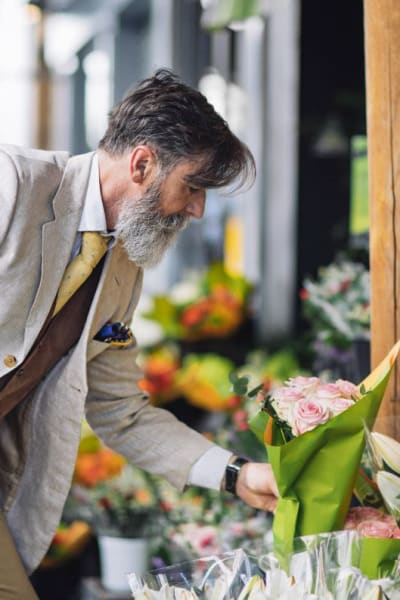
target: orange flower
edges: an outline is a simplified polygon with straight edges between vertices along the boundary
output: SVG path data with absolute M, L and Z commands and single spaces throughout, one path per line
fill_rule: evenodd
M 209 311 L 209 300 L 203 299 L 196 303 L 189 306 L 182 312 L 181 318 L 181 322 L 184 327 L 189 328 L 199 325 L 204 319 L 207 315 Z
M 176 396 L 175 387 L 175 375 L 179 367 L 179 361 L 174 355 L 160 351 L 146 357 L 143 369 L 145 376 L 139 383 L 140 388 L 151 395 L 160 399 L 166 401 Z
M 117 475 L 121 472 L 123 466 L 126 462 L 124 458 L 112 450 L 108 448 L 103 447 L 96 452 L 80 454 L 77 458 L 74 477 L 75 482 L 88 487 L 92 487 L 101 482 Z
M 134 493 L 136 501 L 141 504 L 145 506 L 146 506 L 150 505 L 153 501 L 153 497 L 151 493 L 148 489 L 142 488 L 138 488 Z

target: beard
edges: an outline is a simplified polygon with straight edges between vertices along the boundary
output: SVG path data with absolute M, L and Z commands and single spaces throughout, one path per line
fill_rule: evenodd
M 138 201 L 131 198 L 123 200 L 115 230 L 116 237 L 122 242 L 130 260 L 142 267 L 154 267 L 160 262 L 166 251 L 175 240 L 179 232 L 187 226 L 190 218 L 184 215 L 178 214 L 166 216 L 161 213 L 161 181 L 156 180 Z

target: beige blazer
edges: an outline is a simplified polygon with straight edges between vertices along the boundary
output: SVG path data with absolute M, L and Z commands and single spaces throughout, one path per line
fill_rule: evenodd
M 5 513 L 20 554 L 28 572 L 36 568 L 47 549 L 61 516 L 63 506 L 70 487 L 80 435 L 81 422 L 85 412 L 89 423 L 106 444 L 123 454 L 136 465 L 166 478 L 179 489 L 184 488 L 192 464 L 213 444 L 177 420 L 166 411 L 152 407 L 137 386 L 140 373 L 135 362 L 137 351 L 136 343 L 125 350 L 92 339 L 95 334 L 108 320 L 130 322 L 139 297 L 142 283 L 142 270 L 129 261 L 122 247 L 118 244 L 108 254 L 99 284 L 80 341 L 54 368 L 28 401 L 23 403 L 0 423 L 0 506 Z M 29 150 L 3 145 L 0 149 L 0 290 L 0 376 L 10 371 L 10 363 L 20 364 L 33 344 L 50 309 L 72 250 L 88 182 L 92 153 L 71 157 L 66 153 Z

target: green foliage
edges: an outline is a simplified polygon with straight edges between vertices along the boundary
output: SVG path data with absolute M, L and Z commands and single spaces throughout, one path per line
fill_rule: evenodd
M 303 288 L 300 293 L 303 304 L 303 314 L 310 323 L 315 339 L 327 346 L 343 349 L 347 349 L 353 340 L 360 339 L 369 339 L 370 325 L 370 280 L 369 273 L 362 264 L 343 260 L 319 269 L 317 279 L 306 278 L 303 283 Z
M 143 317 L 157 322 L 162 328 L 166 336 L 175 339 L 181 337 L 182 329 L 176 317 L 176 307 L 172 301 L 166 296 L 159 296 L 155 295 L 153 298 L 153 304 L 152 309 L 144 313 L 143 312 Z
M 241 396 L 245 396 L 248 391 L 249 377 L 247 376 L 240 377 L 234 372 L 229 373 L 229 380 L 232 384 L 232 389 L 235 394 Z

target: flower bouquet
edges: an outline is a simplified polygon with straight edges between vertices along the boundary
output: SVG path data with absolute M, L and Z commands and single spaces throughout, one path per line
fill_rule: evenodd
M 172 344 L 163 344 L 141 352 L 138 359 L 138 363 L 144 373 L 144 377 L 139 383 L 140 388 L 149 393 L 152 404 L 158 405 L 162 405 L 175 399 L 179 396 L 180 392 L 176 384 L 176 376 L 179 371 L 181 362 L 180 354 L 176 345 Z
M 273 555 L 262 556 L 258 559 L 240 550 L 224 554 L 205 557 L 200 560 L 179 563 L 166 568 L 148 572 L 142 576 L 130 572 L 128 576 L 133 596 L 136 600 L 159 600 L 164 598 L 171 600 L 350 600 L 382 600 L 382 587 L 390 593 L 385 597 L 395 600 L 396 596 L 390 594 L 391 582 L 370 582 L 356 569 L 348 566 L 344 560 L 334 565 L 327 550 L 348 543 L 348 539 L 335 540 L 333 536 L 328 540 L 318 540 L 312 549 L 299 553 L 291 566 L 290 574 L 285 573 L 280 567 Z
M 370 276 L 368 270 L 360 263 L 342 260 L 320 268 L 316 279 L 306 278 L 300 291 L 300 295 L 304 317 L 310 322 L 314 354 L 314 370 L 319 373 L 325 370 L 332 371 L 332 376 L 361 380 L 369 371 L 370 307 Z
M 176 387 L 189 403 L 197 407 L 210 411 L 222 411 L 228 409 L 232 397 L 232 393 L 229 381 L 229 374 L 234 368 L 234 364 L 228 358 L 210 353 L 202 355 L 194 354 L 189 354 L 183 359 L 181 368 L 176 375 Z
M 317 339 L 327 346 L 345 349 L 349 347 L 352 340 L 357 339 L 370 339 L 370 274 L 361 263 L 355 263 L 348 261 L 341 261 L 319 269 L 317 281 L 307 277 L 303 283 L 303 287 L 300 293 L 304 314 L 313 325 Z
M 358 387 L 340 380 L 333 384 L 322 383 L 316 378 L 293 378 L 286 386 L 265 395 L 260 410 L 251 421 L 250 425 L 254 433 L 263 441 L 276 478 L 280 496 L 275 514 L 273 527 L 275 550 L 283 560 L 291 551 L 295 537 L 339 530 L 343 527 L 352 496 L 352 492 L 365 443 L 364 423 L 371 427 L 375 419 L 400 347 L 399 341 L 378 367 Z
M 214 264 L 206 272 L 189 277 L 186 281 L 175 286 L 167 296 L 154 296 L 152 309 L 142 315 L 146 318 L 157 321 L 162 328 L 166 336 L 172 339 L 191 341 L 225 337 L 235 332 L 243 322 L 248 313 L 248 301 L 252 286 L 242 277 L 229 275 L 220 264 Z
M 376 487 L 382 502 L 378 508 L 368 506 L 352 508 L 347 517 L 344 527 L 346 529 L 355 529 L 362 535 L 362 544 L 361 567 L 364 573 L 371 577 L 383 576 L 387 574 L 392 574 L 396 560 L 400 555 L 400 443 L 388 436 L 378 431 L 370 431 L 366 426 L 367 453 L 369 459 L 371 485 Z
M 360 543 L 361 554 L 360 557 L 360 568 L 365 575 L 371 578 L 390 576 L 394 574 L 397 568 L 398 558 L 400 555 L 400 529 L 392 516 L 381 510 L 373 507 L 361 506 L 351 508 L 347 516 L 344 526 L 344 530 L 354 530 L 361 536 Z
M 48 550 L 40 565 L 40 568 L 54 568 L 62 565 L 69 560 L 79 555 L 87 544 L 91 536 L 91 530 L 88 524 L 82 521 L 73 521 L 72 523 L 68 523 L 61 522 L 59 525 Z

